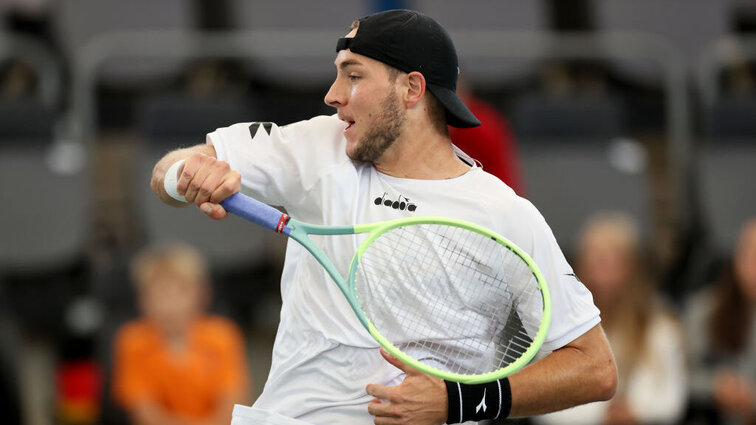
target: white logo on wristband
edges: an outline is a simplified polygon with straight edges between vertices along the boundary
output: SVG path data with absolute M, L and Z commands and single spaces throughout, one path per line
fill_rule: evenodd
M 476 414 L 482 409 L 484 413 L 486 412 L 487 408 L 486 403 L 485 405 L 486 391 L 487 389 L 484 388 L 484 393 L 481 401 L 478 406 L 477 404 L 476 410 Z

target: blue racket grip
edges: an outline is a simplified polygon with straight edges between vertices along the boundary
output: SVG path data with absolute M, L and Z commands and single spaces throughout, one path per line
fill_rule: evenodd
M 272 207 L 246 195 L 237 192 L 220 202 L 226 211 L 259 225 L 270 230 L 288 235 L 291 228 L 286 226 L 289 216 Z

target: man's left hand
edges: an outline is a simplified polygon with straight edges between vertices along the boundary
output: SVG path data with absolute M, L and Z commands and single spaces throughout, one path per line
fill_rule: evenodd
M 367 385 L 366 390 L 368 394 L 376 398 L 368 404 L 368 412 L 375 417 L 374 424 L 379 425 L 410 424 L 423 425 L 433 425 L 442 424 L 446 421 L 448 414 L 448 404 L 446 386 L 443 380 L 423 373 L 405 364 L 382 348 L 380 348 L 381 355 L 391 364 L 404 372 L 406 376 L 401 384 L 393 387 L 371 384 Z

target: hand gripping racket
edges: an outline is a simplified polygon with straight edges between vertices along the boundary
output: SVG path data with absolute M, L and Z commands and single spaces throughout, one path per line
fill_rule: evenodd
M 378 343 L 403 362 L 425 373 L 448 380 L 470 384 L 488 382 L 510 375 L 530 362 L 543 343 L 549 326 L 551 313 L 549 293 L 542 274 L 530 256 L 507 239 L 486 228 L 460 220 L 441 217 L 411 217 L 382 222 L 349 226 L 325 226 L 300 222 L 263 203 L 237 192 L 220 203 L 227 211 L 259 225 L 292 238 L 309 251 L 324 268 L 342 292 L 361 323 Z M 345 279 L 323 252 L 307 235 L 345 235 L 358 233 L 368 234 L 352 258 L 348 275 Z M 170 168 L 165 179 L 166 192 L 178 200 L 186 201 L 176 191 L 179 161 Z

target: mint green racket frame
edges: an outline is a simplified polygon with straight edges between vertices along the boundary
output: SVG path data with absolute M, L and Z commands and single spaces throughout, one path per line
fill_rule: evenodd
M 289 219 L 286 225 L 290 230 L 287 234 L 307 249 L 324 268 L 342 292 L 361 323 L 375 340 L 390 353 L 406 364 L 427 374 L 447 380 L 469 384 L 489 382 L 505 377 L 521 369 L 531 361 L 544 342 L 551 320 L 551 303 L 550 294 L 544 278 L 540 270 L 529 255 L 509 240 L 486 228 L 461 220 L 441 217 L 421 216 L 353 226 L 327 226 L 311 224 Z M 425 364 L 404 353 L 385 338 L 364 313 L 357 296 L 355 281 L 360 261 L 368 246 L 384 233 L 399 227 L 423 224 L 447 225 L 466 229 L 490 238 L 507 248 L 521 259 L 528 267 L 537 281 L 543 302 L 543 315 L 540 326 L 529 347 L 517 360 L 500 369 L 482 374 L 470 375 L 448 372 Z M 307 235 L 346 235 L 368 233 L 368 237 L 359 246 L 351 262 L 348 279 L 344 279 L 322 250 L 310 239 Z

